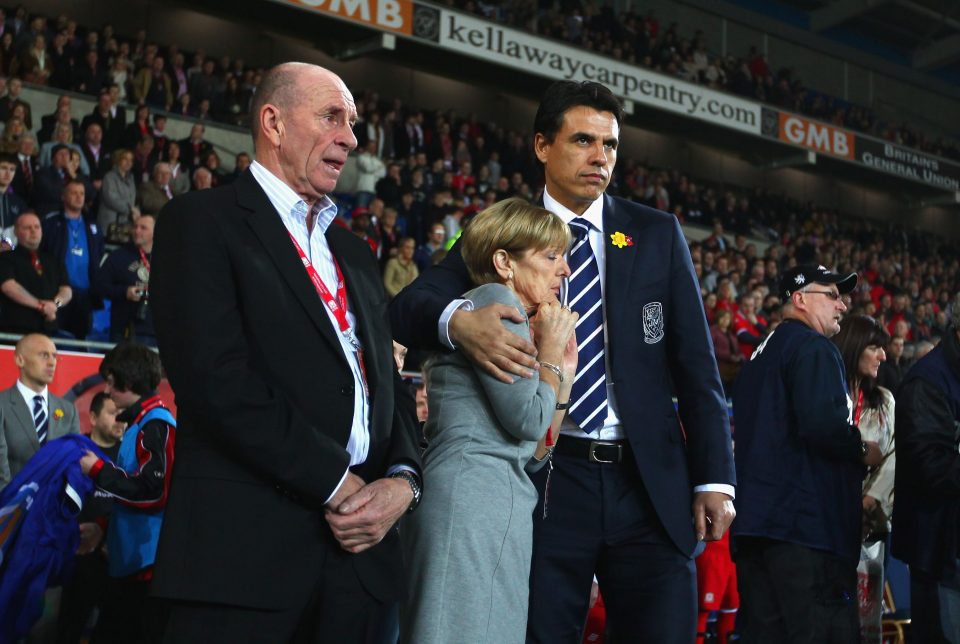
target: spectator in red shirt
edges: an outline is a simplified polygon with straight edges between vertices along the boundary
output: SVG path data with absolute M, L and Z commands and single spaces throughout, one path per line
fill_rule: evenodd
M 738 303 L 738 308 L 733 317 L 733 328 L 737 338 L 740 351 L 745 359 L 749 359 L 755 349 L 765 338 L 768 325 L 766 320 L 757 312 L 759 303 L 757 295 L 752 292 L 741 294 Z

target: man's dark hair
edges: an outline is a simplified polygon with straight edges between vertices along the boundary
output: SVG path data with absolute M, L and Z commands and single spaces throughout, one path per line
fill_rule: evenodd
M 61 194 L 66 194 L 68 187 L 75 184 L 87 188 L 83 181 L 78 178 L 72 178 L 67 180 L 64 185 L 62 189 Z
M 582 106 L 592 108 L 598 111 L 612 113 L 620 126 L 623 120 L 623 109 L 620 101 L 606 86 L 590 81 L 557 81 L 548 87 L 539 105 L 534 122 L 534 134 L 541 134 L 551 143 L 562 126 L 565 113 L 572 108 Z
M 103 408 L 105 401 L 109 399 L 109 395 L 104 391 L 100 391 L 95 394 L 91 400 L 89 408 L 93 414 L 99 416 Z
M 118 390 L 131 391 L 142 397 L 149 395 L 155 391 L 162 379 L 162 369 L 159 357 L 155 352 L 145 346 L 131 342 L 125 342 L 116 346 L 107 353 L 101 363 L 99 370 L 100 375 L 105 379 L 111 375 L 113 379 L 113 384 Z
M 852 315 L 844 318 L 840 324 L 840 331 L 832 339 L 837 346 L 843 359 L 848 387 L 852 387 L 858 380 L 868 406 L 872 408 L 880 405 L 882 401 L 877 386 L 876 379 L 861 376 L 859 372 L 859 364 L 862 353 L 869 346 L 886 347 L 890 339 L 889 332 L 875 319 L 866 315 Z
M 13 165 L 19 168 L 20 162 L 16 154 L 11 153 L 0 153 L 0 163 L 8 163 Z

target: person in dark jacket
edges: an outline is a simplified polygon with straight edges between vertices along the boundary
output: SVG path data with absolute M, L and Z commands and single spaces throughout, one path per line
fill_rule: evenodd
M 10 188 L 16 174 L 19 164 L 16 155 L 5 153 L 0 155 L 0 231 L 10 230 L 10 234 L 3 235 L 12 239 L 12 228 L 17 217 L 28 208 L 26 202 Z
M 841 355 L 829 338 L 839 332 L 839 321 L 846 308 L 841 296 L 856 287 L 856 274 L 840 275 L 816 265 L 800 265 L 786 272 L 781 281 L 781 296 L 785 303 L 783 323 L 756 349 L 742 370 L 735 386 L 733 405 L 736 420 L 737 518 L 732 530 L 741 602 L 742 637 L 745 642 L 830 642 L 856 644 L 859 640 L 856 569 L 860 550 L 861 488 L 865 464 L 876 465 L 882 456 L 876 443 L 863 443 L 859 430 L 851 424 L 852 412 Z
M 79 340 L 85 338 L 90 329 L 92 310 L 100 305 L 100 299 L 94 297 L 91 290 L 95 273 L 99 267 L 104 250 L 103 238 L 95 223 L 88 223 L 84 216 L 85 186 L 79 180 L 70 180 L 63 189 L 63 206 L 60 211 L 48 214 L 44 219 L 41 249 L 63 261 L 73 296 L 68 304 L 58 314 L 60 328 L 70 333 Z
M 916 642 L 960 642 L 960 571 L 957 564 L 960 557 L 960 455 L 958 451 L 958 428 L 960 424 L 960 296 L 955 296 L 950 313 L 951 327 L 939 345 L 918 361 L 907 373 L 898 391 L 895 416 L 897 432 L 897 459 L 894 485 L 897 506 L 893 517 L 892 554 L 910 566 L 912 634 Z
M 122 342 L 105 355 L 99 370 L 106 383 L 105 390 L 121 412 L 116 418 L 128 426 L 121 441 L 116 464 L 88 450 L 80 460 L 81 470 L 101 489 L 113 495 L 115 502 L 107 535 L 109 579 L 93 641 L 103 644 L 156 641 L 162 627 L 161 614 L 147 603 L 147 595 L 155 561 L 160 529 L 167 500 L 174 457 L 175 421 L 156 392 L 162 377 L 160 360 L 157 353 L 142 345 Z
M 82 543 L 77 550 L 73 577 L 63 587 L 57 625 L 57 644 L 76 644 L 82 640 L 88 621 L 94 609 L 101 605 L 108 578 L 107 567 L 107 553 L 104 536 L 107 524 L 113 505 L 113 496 L 102 490 L 96 489 L 85 501 L 78 517 Z M 89 415 L 91 429 L 89 437 L 111 461 L 116 462 L 125 428 L 124 423 L 117 420 L 118 410 L 116 405 L 106 392 L 100 391 L 91 398 Z
M 133 242 L 117 249 L 108 256 L 94 277 L 94 292 L 98 296 L 111 301 L 110 337 L 112 341 L 133 340 L 151 346 L 156 346 L 152 307 L 149 302 L 149 284 L 155 216 L 149 213 L 143 213 L 137 218 L 132 231 Z

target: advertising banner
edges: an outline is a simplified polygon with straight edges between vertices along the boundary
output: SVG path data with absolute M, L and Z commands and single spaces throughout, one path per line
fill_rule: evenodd
M 760 105 L 746 100 L 610 58 L 593 54 L 582 49 L 497 25 L 480 18 L 416 4 L 413 19 L 415 38 L 429 41 L 445 49 L 505 67 L 558 80 L 595 81 L 606 85 L 618 96 L 652 108 L 660 109 L 753 134 L 760 134 Z

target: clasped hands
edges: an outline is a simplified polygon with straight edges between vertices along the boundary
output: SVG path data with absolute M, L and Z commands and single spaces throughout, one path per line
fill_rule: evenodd
M 413 499 L 413 493 L 407 481 L 399 478 L 382 478 L 368 484 L 353 472 L 348 472 L 347 476 L 337 493 L 326 506 L 324 514 L 334 536 L 343 549 L 354 554 L 361 552 L 379 543 L 387 532 L 406 511 Z

